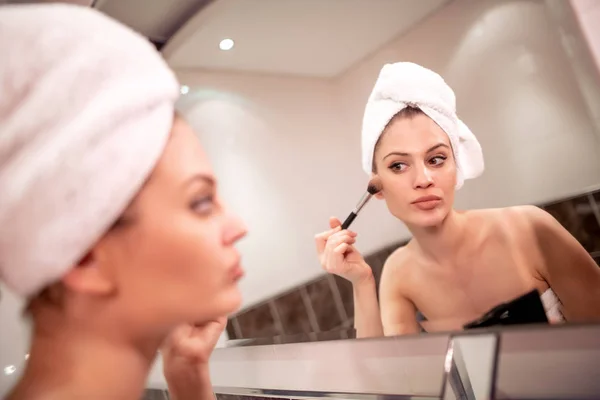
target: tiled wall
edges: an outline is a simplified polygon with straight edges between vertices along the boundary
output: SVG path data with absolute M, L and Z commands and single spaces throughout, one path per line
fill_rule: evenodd
M 600 191 L 588 194 L 568 200 L 559 202 L 545 206 L 544 209 L 554 216 L 583 246 L 595 258 L 597 262 L 600 260 L 600 225 L 598 221 L 600 220 Z
M 352 285 L 344 279 L 330 275 L 323 275 L 317 279 L 241 312 L 230 319 L 227 328 L 229 339 L 241 339 L 263 337 L 273 337 L 285 335 L 307 334 L 313 332 L 323 332 L 352 327 L 354 314 Z M 575 237 L 600 265 L 600 190 L 540 206 L 552 215 Z M 383 265 L 388 256 L 403 243 L 398 243 L 392 246 L 386 247 L 364 258 L 372 268 L 378 284 Z M 278 343 L 279 338 L 274 338 L 273 342 Z

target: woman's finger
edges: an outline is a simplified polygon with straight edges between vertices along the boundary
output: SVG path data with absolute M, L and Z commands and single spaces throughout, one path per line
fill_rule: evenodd
M 338 218 L 334 217 L 330 217 L 329 222 L 331 228 L 334 228 L 341 227 L 342 223 L 341 222 Z
M 323 256 L 324 256 L 324 262 L 326 265 L 329 272 L 336 270 L 337 266 L 340 262 L 343 262 L 343 258 L 340 258 L 339 255 L 334 252 L 335 248 L 346 241 L 352 239 L 347 235 L 340 235 L 338 232 L 337 234 L 329 238 L 327 242 Z
M 342 255 L 346 253 L 350 248 L 350 244 L 346 243 L 342 243 L 335 247 L 335 249 L 333 251 L 335 254 Z
M 337 227 L 337 228 L 332 229 L 319 233 L 315 235 L 315 240 L 326 240 L 334 234 L 340 231 L 341 231 L 341 227 Z
M 328 240 L 332 235 L 341 230 L 341 227 L 338 227 L 315 235 L 315 242 L 317 249 L 317 253 L 320 254 L 322 253 Z
M 338 246 L 339 244 L 344 242 L 352 244 L 356 241 L 356 239 L 350 235 L 346 233 L 341 232 L 338 234 L 334 235 L 328 239 L 326 246 L 327 247 L 334 248 Z

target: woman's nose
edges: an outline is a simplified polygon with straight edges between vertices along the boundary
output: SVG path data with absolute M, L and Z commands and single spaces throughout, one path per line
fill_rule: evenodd
M 414 169 L 415 173 L 414 182 L 414 188 L 422 189 L 427 188 L 433 185 L 433 179 L 430 170 L 424 164 Z
M 246 225 L 242 219 L 236 214 L 232 213 L 228 213 L 226 217 L 224 233 L 224 237 L 223 237 L 225 245 L 232 245 L 246 236 L 248 231 Z

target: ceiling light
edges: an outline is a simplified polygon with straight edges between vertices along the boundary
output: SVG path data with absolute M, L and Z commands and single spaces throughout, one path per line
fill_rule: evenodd
M 184 86 L 181 86 L 180 90 L 182 95 L 184 95 L 188 93 L 189 91 L 189 87 L 186 85 L 182 85 Z
M 226 38 L 228 39 L 224 39 L 220 42 L 219 47 L 220 49 L 225 51 L 230 50 L 234 47 L 234 42 L 232 39 Z
M 28 360 L 29 356 L 29 354 L 26 354 L 25 356 L 25 360 Z
M 13 365 L 9 365 L 4 368 L 4 371 L 5 375 L 9 375 L 13 374 L 16 370 L 16 367 Z

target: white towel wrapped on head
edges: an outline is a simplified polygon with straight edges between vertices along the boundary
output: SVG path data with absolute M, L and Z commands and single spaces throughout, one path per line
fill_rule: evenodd
M 58 279 L 77 263 L 120 215 L 146 180 L 162 153 L 168 139 L 179 89 L 177 80 L 160 55 L 145 38 L 97 11 L 83 7 L 59 4 L 0 6 L 0 166 L 0 279 L 21 296 L 29 296 Z
M 372 171 L 372 167 L 375 145 L 389 122 L 395 115 L 407 106 L 419 108 L 443 129 L 449 137 L 457 165 L 457 189 L 462 186 L 464 179 L 475 178 L 483 173 L 484 165 L 481 147 L 473 134 L 469 129 L 456 115 L 456 99 L 453 91 L 437 73 L 416 64 L 407 62 L 401 62 L 392 64 L 386 64 L 381 71 L 367 103 L 363 120 L 362 135 L 362 162 L 364 171 L 370 175 Z

